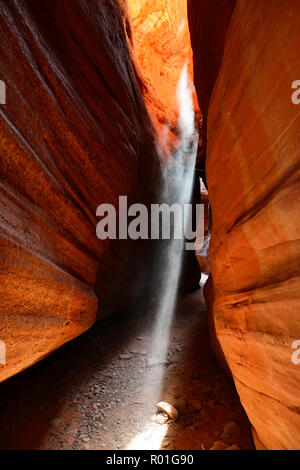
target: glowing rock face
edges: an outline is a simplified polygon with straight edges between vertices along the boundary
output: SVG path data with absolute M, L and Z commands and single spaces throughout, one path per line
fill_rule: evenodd
M 138 288 L 132 281 L 126 286 L 121 287 L 120 271 L 135 273 L 136 278 L 141 277 L 135 270 L 147 265 L 143 255 L 140 261 L 136 254 L 139 244 L 134 245 L 134 256 L 125 261 L 124 246 L 116 264 L 107 243 L 101 242 L 96 237 L 96 208 L 102 202 L 116 203 L 120 194 L 134 194 L 140 202 L 151 199 L 149 193 L 159 186 L 157 179 L 160 167 L 149 116 L 133 72 L 134 68 L 124 37 L 123 25 L 127 20 L 121 13 L 117 1 L 73 0 L 38 2 L 16 2 L 2 2 L 0 10 L 0 30 L 1 78 L 7 85 L 7 104 L 1 106 L 2 119 L 0 129 L 1 154 L 0 163 L 1 182 L 0 189 L 0 339 L 3 351 L 0 355 L 0 382 L 27 367 L 89 328 L 95 320 L 98 302 L 94 291 L 97 273 L 103 272 L 104 282 L 98 281 L 98 293 L 101 300 L 101 308 L 116 301 L 126 304 L 127 295 L 134 295 Z M 111 292 L 115 285 L 120 288 L 122 295 Z M 129 266 L 134 259 L 136 264 L 134 268 Z M 109 282 L 109 274 L 113 277 L 114 282 Z
M 207 179 L 213 220 L 210 253 L 213 288 L 210 292 L 210 300 L 216 334 L 234 379 L 242 403 L 255 430 L 255 441 L 258 448 L 279 449 L 300 449 L 300 418 L 299 409 L 300 365 L 293 362 L 295 341 L 300 339 L 299 305 L 300 275 L 299 257 L 300 249 L 300 230 L 299 207 L 300 202 L 299 106 L 292 103 L 292 84 L 295 79 L 295 71 L 300 68 L 299 51 L 300 6 L 298 0 L 283 2 L 273 2 L 270 10 L 270 0 L 237 1 L 227 30 L 225 43 L 220 40 L 226 28 L 226 20 L 234 2 L 227 0 L 216 2 L 209 0 L 190 0 L 191 31 L 195 56 L 195 79 L 200 105 L 209 101 L 208 91 L 213 89 L 216 70 L 220 70 L 208 111 Z M 210 45 L 216 59 L 220 58 L 221 64 L 211 62 L 206 45 Z M 202 74 L 203 67 L 209 72 Z
M 188 27 L 186 2 L 181 0 L 129 0 L 129 6 L 132 19 L 133 42 L 139 68 L 139 72 L 143 85 L 143 93 L 149 113 L 157 128 L 161 130 L 165 124 L 169 123 L 171 130 L 176 131 L 178 115 L 178 105 L 176 97 L 176 90 L 182 71 L 187 62 L 189 79 L 193 82 L 193 60 Z M 194 105 L 197 110 L 197 98 L 194 92 Z

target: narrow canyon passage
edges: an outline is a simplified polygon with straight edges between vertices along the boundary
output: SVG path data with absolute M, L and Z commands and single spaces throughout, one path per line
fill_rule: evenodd
M 213 445 L 220 449 L 230 448 L 253 449 L 253 444 L 248 420 L 241 406 L 232 381 L 228 380 L 215 361 L 209 346 L 204 302 L 200 290 L 179 298 L 168 344 L 168 355 L 164 365 L 153 364 L 149 361 L 150 349 L 148 332 L 153 320 L 152 312 L 123 312 L 98 323 L 91 330 L 65 346 L 37 365 L 2 384 L 0 392 L 0 448 L 5 449 L 176 449 L 210 449 Z M 163 380 L 159 398 L 175 405 L 179 411 L 179 419 L 161 425 L 154 421 L 155 409 L 149 409 L 148 404 L 151 400 L 151 385 L 145 395 L 143 384 L 151 378 L 155 383 L 157 369 L 163 367 Z

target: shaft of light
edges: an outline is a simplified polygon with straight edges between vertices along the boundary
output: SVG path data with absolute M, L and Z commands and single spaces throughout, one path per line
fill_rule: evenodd
M 181 240 L 171 240 L 168 246 L 167 259 L 157 264 L 162 271 L 163 277 L 157 297 L 156 312 L 153 329 L 151 335 L 151 349 L 148 359 L 148 368 L 143 386 L 143 395 L 149 406 L 149 411 L 153 413 L 161 391 L 165 365 L 167 357 L 170 331 L 178 292 L 184 249 L 185 239 Z M 194 174 L 192 170 L 195 164 L 198 136 L 195 131 L 192 89 L 188 79 L 187 64 L 184 64 L 177 88 L 177 97 L 179 108 L 179 130 L 181 142 L 172 166 L 169 170 L 170 175 L 169 192 L 178 204 L 188 204 L 191 199 Z M 134 449 L 138 442 L 141 449 L 138 435 L 127 448 Z M 188 151 L 188 166 L 186 163 Z

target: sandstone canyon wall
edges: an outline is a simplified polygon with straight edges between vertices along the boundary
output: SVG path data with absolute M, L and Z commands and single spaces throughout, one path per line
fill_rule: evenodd
M 106 296 L 126 306 L 128 292 L 123 288 L 120 294 L 122 276 L 137 294 L 142 287 L 145 273 L 139 271 L 145 261 L 131 265 L 138 257 L 138 251 L 131 257 L 112 249 L 109 244 L 96 239 L 96 207 L 103 202 L 112 203 L 117 207 L 119 195 L 127 195 L 140 201 L 152 201 L 160 180 L 160 165 L 154 141 L 154 132 L 136 78 L 137 74 L 131 56 L 126 5 L 115 0 L 56 0 L 42 1 L 0 0 L 0 77 L 7 85 L 7 103 L 0 107 L 1 118 L 0 133 L 1 156 L 0 165 L 0 250 L 0 339 L 6 343 L 6 365 L 0 365 L 0 381 L 5 379 L 33 363 L 90 327 L 95 320 L 98 302 L 94 290 L 98 271 L 105 277 L 110 264 L 109 279 L 113 281 L 104 287 L 98 284 L 100 299 L 100 314 Z M 137 278 L 142 286 L 134 285 Z M 128 272 L 135 274 L 130 279 Z
M 193 64 L 191 44 L 188 23 L 186 2 L 181 0 L 128 0 L 129 9 L 131 18 L 133 54 L 139 81 L 149 113 L 157 131 L 157 138 L 166 161 L 171 152 L 178 143 L 178 132 L 177 123 L 179 110 L 177 96 L 177 89 L 181 74 L 185 66 L 187 67 L 188 75 L 193 92 L 196 119 L 200 120 L 200 113 L 196 93 L 193 86 Z
M 193 48 L 195 81 L 200 107 L 208 111 L 207 156 L 206 168 L 210 202 L 212 209 L 212 234 L 210 256 L 213 286 L 208 296 L 213 302 L 212 311 L 217 337 L 231 371 L 242 403 L 254 428 L 254 435 L 257 448 L 280 449 L 300 449 L 300 365 L 292 363 L 292 342 L 300 339 L 300 220 L 299 216 L 300 202 L 300 107 L 291 102 L 291 85 L 300 69 L 300 4 L 298 0 L 243 0 L 231 1 L 189 0 L 188 4 Z

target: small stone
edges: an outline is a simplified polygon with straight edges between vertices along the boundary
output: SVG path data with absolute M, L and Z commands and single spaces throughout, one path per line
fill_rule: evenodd
M 181 411 L 183 412 L 187 407 L 187 403 L 185 399 L 181 398 L 175 400 L 175 404 L 176 408 L 177 408 Z
M 215 441 L 213 445 L 209 450 L 225 450 L 226 448 L 226 444 L 223 444 L 225 443 L 219 440 L 217 441 Z
M 201 411 L 203 407 L 201 401 L 199 400 L 191 400 L 190 402 L 193 407 L 194 408 L 199 411 Z
M 166 440 L 165 439 L 162 443 L 162 447 L 165 448 L 169 446 L 169 442 Z
M 177 347 L 176 345 L 176 351 L 181 352 L 182 351 L 182 347 L 178 345 Z
M 225 450 L 241 450 L 237 445 L 233 444 L 233 445 L 227 447 Z
M 179 415 L 179 414 L 176 408 L 167 402 L 164 402 L 162 401 L 158 403 L 157 406 L 158 411 L 164 412 L 172 419 L 177 419 Z
M 224 431 L 222 437 L 229 438 L 235 438 L 239 437 L 240 433 L 240 429 L 238 425 L 234 422 L 227 422 L 229 423 L 225 424 L 223 431 Z
M 207 384 L 201 384 L 201 391 L 205 393 L 207 393 L 211 391 L 211 386 L 210 386 Z M 194 382 L 197 383 L 197 381 Z

